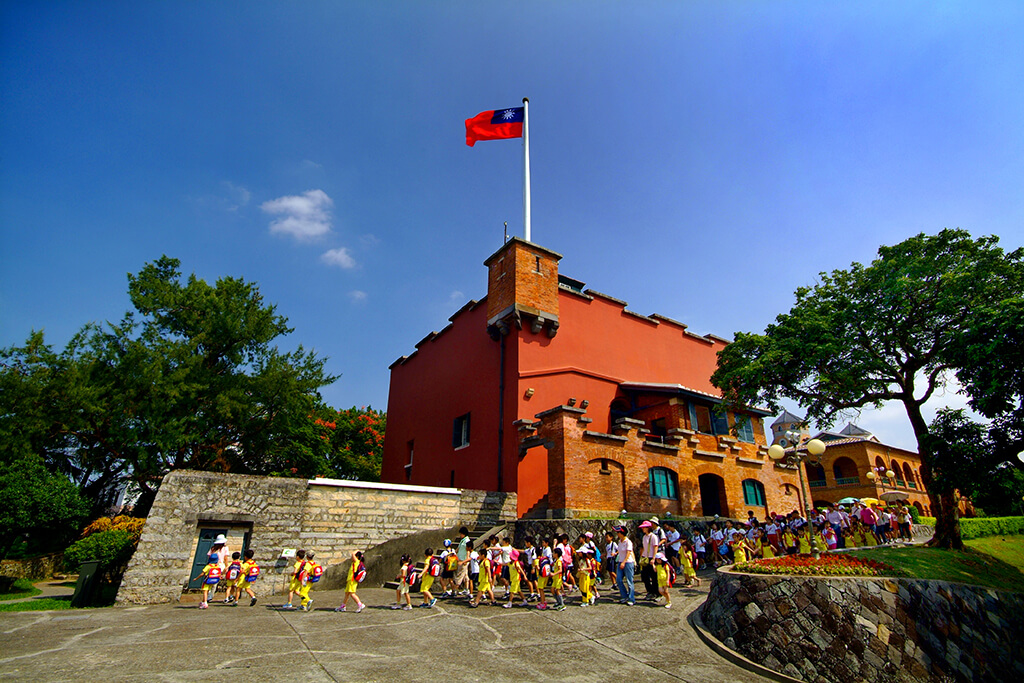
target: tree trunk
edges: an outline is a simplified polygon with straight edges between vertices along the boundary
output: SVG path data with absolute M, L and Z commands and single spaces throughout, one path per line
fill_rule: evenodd
M 918 404 L 912 400 L 905 400 L 904 404 L 914 430 L 922 463 L 921 470 L 922 481 L 928 493 L 930 506 L 936 519 L 935 535 L 926 545 L 946 549 L 963 549 L 959 519 L 959 512 L 953 491 L 939 492 L 935 490 L 931 464 L 933 455 L 927 440 L 929 431 Z

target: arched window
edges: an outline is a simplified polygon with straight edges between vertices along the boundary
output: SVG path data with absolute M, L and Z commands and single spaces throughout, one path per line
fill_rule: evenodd
M 808 481 L 810 486 L 815 487 L 824 487 L 826 481 L 824 468 L 819 464 L 807 462 L 805 464 Z
M 840 457 L 835 460 L 832 467 L 834 476 L 836 481 L 836 485 L 842 486 L 845 485 L 854 485 L 859 483 L 859 476 L 856 465 L 853 460 L 847 457 Z
M 913 471 L 908 463 L 903 463 L 903 470 L 904 478 L 908 487 L 917 489 Z
M 766 503 L 765 490 L 763 484 L 759 481 L 755 479 L 745 479 L 742 483 L 744 499 L 744 503 L 749 506 L 765 507 Z
M 677 474 L 673 471 L 667 468 L 659 467 L 649 468 L 649 492 L 651 497 L 678 500 L 678 483 Z

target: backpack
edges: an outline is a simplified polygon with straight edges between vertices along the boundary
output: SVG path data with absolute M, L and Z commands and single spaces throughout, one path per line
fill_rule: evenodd
M 445 559 L 446 565 L 446 569 L 452 571 L 456 569 L 458 562 L 458 556 L 453 552 L 448 554 Z
M 435 578 L 439 576 L 441 572 L 441 565 L 439 561 L 435 557 L 431 557 L 427 570 L 430 576 Z
M 668 587 L 673 587 L 676 580 L 676 572 L 674 568 L 671 564 L 667 564 L 668 572 Z
M 219 583 L 222 571 L 219 566 L 212 566 L 209 571 L 205 583 L 208 584 L 215 584 Z
M 241 563 L 235 560 L 228 568 L 226 577 L 228 581 L 236 581 L 241 574 Z
M 407 573 L 407 582 L 410 587 L 417 583 L 420 579 L 421 571 L 417 569 L 414 565 L 410 564 Z
M 354 580 L 358 583 L 362 583 L 366 577 L 367 572 L 365 564 L 362 562 L 360 562 L 357 567 L 353 575 Z
M 595 556 L 594 558 L 597 563 L 601 564 L 602 556 L 600 550 L 595 543 L 591 545 L 594 549 Z
M 260 573 L 260 567 L 256 564 L 252 564 L 248 570 L 246 577 L 248 582 L 253 582 L 259 577 Z
M 552 563 L 551 559 L 545 556 L 540 559 L 539 564 L 539 573 L 541 577 L 546 578 L 550 577 L 552 574 Z
M 321 579 L 324 570 L 322 566 L 314 561 L 310 563 L 310 568 L 307 573 L 307 580 L 311 583 L 316 583 Z

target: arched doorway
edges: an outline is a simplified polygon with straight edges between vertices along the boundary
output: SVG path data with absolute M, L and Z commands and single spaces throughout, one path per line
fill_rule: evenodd
M 704 516 L 724 516 L 728 514 L 728 508 L 724 480 L 721 476 L 709 473 L 698 476 L 698 482 L 700 491 L 702 512 Z

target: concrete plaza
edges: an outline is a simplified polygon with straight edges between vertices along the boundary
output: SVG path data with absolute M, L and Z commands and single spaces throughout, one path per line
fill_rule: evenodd
M 275 609 L 284 601 L 281 596 L 263 597 L 255 607 L 213 604 L 205 611 L 193 604 L 0 614 L 0 678 L 7 680 L 60 681 L 221 681 L 240 675 L 254 681 L 272 680 L 283 682 L 455 680 L 460 681 L 690 681 L 702 683 L 761 681 L 765 680 L 722 659 L 699 639 L 685 617 L 705 600 L 708 581 L 700 589 L 675 589 L 672 610 L 645 602 L 632 607 L 606 602 L 585 609 L 575 604 L 561 612 L 483 606 L 472 610 L 462 601 L 439 601 L 434 609 L 390 610 L 395 593 L 381 589 L 363 589 L 359 593 L 368 606 L 362 614 L 332 612 L 342 597 L 341 591 L 314 592 L 314 609 L 308 613 Z

